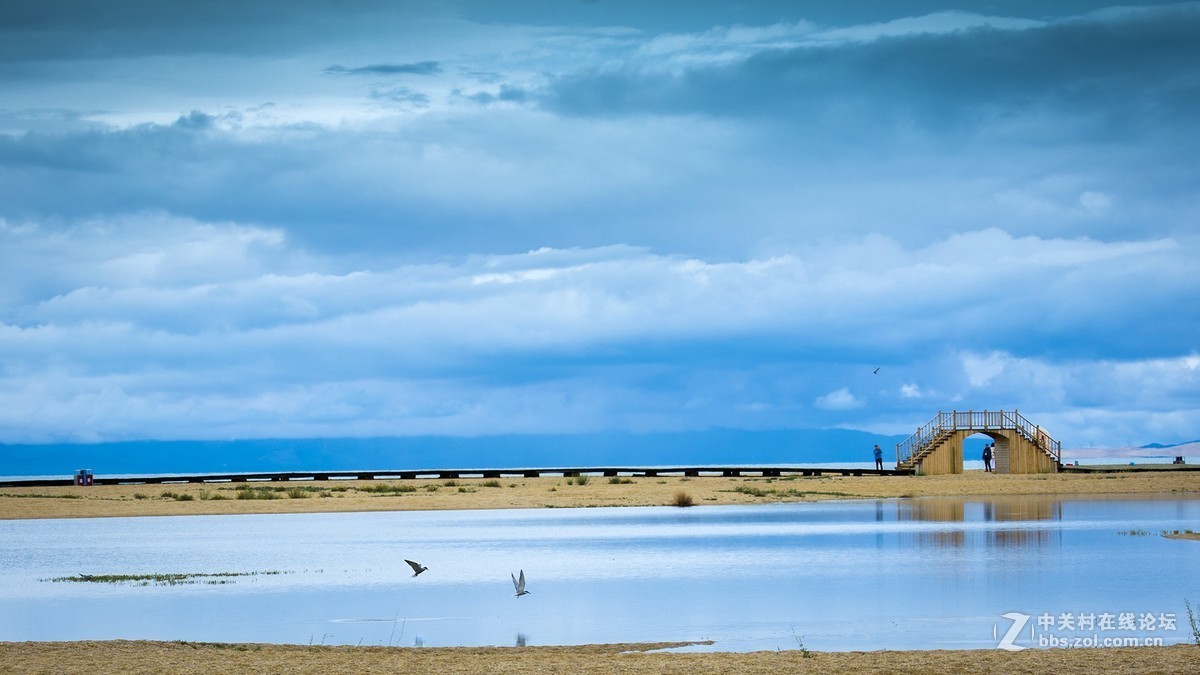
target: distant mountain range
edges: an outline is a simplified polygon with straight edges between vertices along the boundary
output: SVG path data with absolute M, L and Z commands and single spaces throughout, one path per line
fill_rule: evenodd
M 877 443 L 885 449 L 885 459 L 906 436 L 888 436 L 843 429 L 804 429 L 757 431 L 718 429 L 705 431 L 649 434 L 613 433 L 464 437 L 428 436 L 357 439 L 276 439 L 220 441 L 137 441 L 91 444 L 0 445 L 0 476 L 69 476 L 77 468 L 90 468 L 98 475 L 383 470 L 617 466 L 753 464 L 790 464 L 873 461 L 872 448 Z
M 1187 442 L 1175 444 L 1169 444 L 1151 443 L 1140 447 L 1144 449 L 1161 449 L 1174 448 L 1182 446 L 1187 446 L 1200 444 L 1200 439 Z
M 1171 445 L 1154 443 L 1136 447 L 1100 448 L 1082 448 L 1062 449 L 1063 459 L 1080 459 L 1097 457 L 1120 458 L 1173 457 L 1177 456 L 1192 457 L 1200 457 L 1200 440 Z
M 275 439 L 216 441 L 136 441 L 90 444 L 0 444 L 0 476 L 70 476 L 76 468 L 90 468 L 98 475 L 131 475 L 305 471 L 383 471 L 406 470 L 613 466 L 857 463 L 871 463 L 874 443 L 885 449 L 885 464 L 892 464 L 895 445 L 906 438 L 844 429 L 799 429 L 758 431 L 716 429 L 704 431 L 642 434 L 612 433 L 464 437 L 426 436 L 354 439 Z M 1063 449 L 1064 461 L 1094 457 L 1200 456 L 1200 440 L 1172 445 L 1153 443 L 1139 447 Z M 977 435 L 966 440 L 963 451 L 967 460 L 978 460 L 986 438 Z

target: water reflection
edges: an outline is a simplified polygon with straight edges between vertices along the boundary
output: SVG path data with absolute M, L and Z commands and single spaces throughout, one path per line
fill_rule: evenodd
M 984 523 L 1012 523 L 1014 527 L 987 526 L 980 529 L 961 527 L 906 533 L 907 539 L 913 544 L 926 546 L 961 547 L 975 544 L 974 538 L 981 536 L 986 545 L 993 547 L 1020 547 L 1043 546 L 1061 543 L 1061 528 L 1034 527 L 1029 524 L 1041 521 L 1061 521 L 1063 517 L 1063 499 L 1054 495 L 1009 495 L 1000 496 L 964 498 L 950 497 L 931 497 L 895 501 L 896 517 L 899 522 L 959 523 L 975 522 Z
M 911 521 L 928 522 L 964 522 L 965 504 L 961 499 L 920 498 L 895 502 L 897 520 L 901 522 Z M 923 546 L 960 547 L 966 543 L 965 532 L 962 528 L 948 528 L 904 533 L 903 537 L 908 543 Z
M 984 502 L 985 520 L 1001 522 L 1061 521 L 1063 516 L 1063 503 L 1060 497 L 1049 495 L 1025 495 L 990 499 Z M 1032 528 L 1014 529 L 1002 528 L 987 531 L 988 543 L 993 546 L 1044 546 L 1061 543 L 1061 528 Z
M 1178 496 L 1119 499 L 1032 497 L 925 498 L 680 509 L 672 507 L 451 512 L 401 512 L 22 521 L 0 521 L 0 641 L 126 639 L 428 646 L 458 646 L 714 640 L 713 649 L 734 651 L 795 649 L 797 634 L 812 649 L 994 648 L 993 627 L 1003 614 L 1130 610 L 1185 614 L 1179 588 L 1162 579 L 1196 579 L 1200 549 L 1194 542 L 1119 535 L 1122 530 L 1194 529 L 1200 518 L 1200 498 Z M 147 586 L 49 581 L 81 574 L 264 572 L 270 569 L 285 573 L 231 577 L 234 583 Z M 537 584 L 534 594 L 515 600 L 509 571 L 522 569 Z M 431 569 L 416 579 L 402 560 L 418 558 Z M 1164 636 L 1169 644 L 1189 637 L 1181 631 Z

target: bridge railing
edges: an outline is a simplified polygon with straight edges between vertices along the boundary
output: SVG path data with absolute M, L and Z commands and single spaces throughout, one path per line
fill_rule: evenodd
M 919 454 L 940 440 L 943 435 L 956 431 L 965 430 L 981 431 L 994 430 L 1015 430 L 1059 462 L 1061 458 L 1061 443 L 1050 436 L 1039 426 L 1033 424 L 1016 411 L 986 411 L 963 411 L 939 412 L 930 422 L 917 429 L 915 433 L 907 439 L 897 444 L 897 466 Z

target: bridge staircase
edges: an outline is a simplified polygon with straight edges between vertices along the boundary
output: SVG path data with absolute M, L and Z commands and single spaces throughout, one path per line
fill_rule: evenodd
M 1056 473 L 1061 467 L 1061 443 L 1014 410 L 1010 411 L 963 411 L 939 412 L 936 417 L 903 442 L 897 444 L 897 469 L 922 474 L 961 473 L 963 464 L 962 440 L 979 432 L 993 439 L 995 469 L 996 473 Z

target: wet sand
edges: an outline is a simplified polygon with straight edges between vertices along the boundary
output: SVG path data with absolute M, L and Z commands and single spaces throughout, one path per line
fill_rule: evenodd
M 836 673 L 840 675 L 875 673 L 1078 673 L 1092 675 L 1099 673 L 1196 673 L 1200 668 L 1200 646 L 1186 645 L 1147 648 L 1055 649 L 1010 652 L 999 650 L 841 652 L 667 653 L 645 651 L 656 645 L 593 645 L 573 647 L 485 648 L 412 648 L 245 645 L 113 641 L 64 643 L 0 643 L 0 673 L 36 673 L 89 674 L 97 672 L 146 673 L 391 673 L 452 675 L 462 673 L 571 673 L 575 675 L 605 673 L 701 675 L 803 673 Z
M 973 471 L 957 476 L 724 478 L 588 478 L 584 484 L 567 478 L 293 482 L 283 483 L 143 485 L 36 488 L 0 488 L 0 519 L 458 509 L 545 508 L 672 505 L 680 492 L 688 494 L 695 506 L 923 496 L 1075 495 L 1114 498 L 1155 494 L 1200 497 L 1200 473 L 1186 472 L 1008 476 Z M 601 645 L 513 648 L 388 648 L 110 641 L 54 643 L 0 643 L 0 673 L 209 673 L 324 672 L 489 673 L 734 673 L 1200 673 L 1200 646 L 1029 650 L 1013 653 L 1000 650 L 840 652 L 668 653 L 651 651 L 664 645 Z M 238 498 L 241 490 L 256 489 L 254 496 L 273 499 Z
M 577 480 L 560 477 L 438 480 L 433 479 L 364 481 L 356 480 L 234 483 L 0 488 L 0 519 L 267 513 L 292 513 L 415 510 L 596 507 L 673 505 L 679 493 L 687 495 L 695 506 L 924 496 L 1077 495 L 1200 494 L 1200 472 L 1152 472 L 1096 474 L 1003 475 L 970 471 L 960 475 L 914 477 L 910 476 L 815 477 L 743 478 L 704 477 L 610 478 L 590 476 L 582 486 Z

